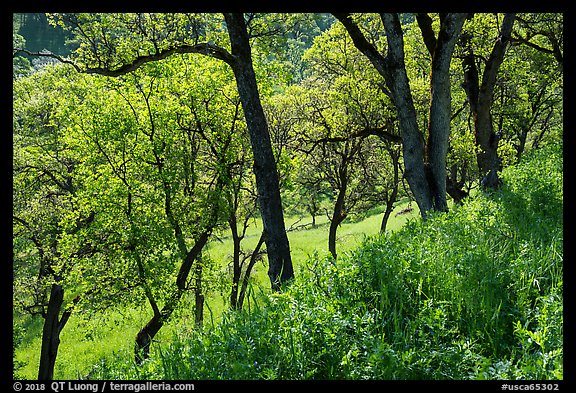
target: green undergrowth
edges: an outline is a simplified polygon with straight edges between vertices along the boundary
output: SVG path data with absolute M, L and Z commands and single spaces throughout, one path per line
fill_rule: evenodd
M 358 247 L 341 255 L 337 261 L 319 252 L 299 266 L 296 279 L 281 292 L 271 294 L 254 290 L 248 306 L 242 311 L 225 311 L 221 320 L 200 329 L 175 332 L 168 342 L 153 347 L 150 358 L 142 366 L 135 366 L 130 351 L 118 351 L 95 364 L 91 372 L 91 378 L 114 379 L 521 379 L 543 380 L 563 378 L 563 182 L 561 146 L 536 151 L 502 173 L 504 184 L 499 191 L 478 194 L 444 214 L 434 214 L 425 222 L 412 218 L 401 229 L 365 239 Z
M 78 379 L 89 374 L 95 362 L 119 352 L 128 354 L 132 351 L 137 331 L 147 323 L 152 315 L 148 303 L 140 306 L 130 305 L 111 307 L 103 312 L 74 312 L 62 332 L 55 370 L 55 379 Z M 206 247 L 205 255 L 221 267 L 211 274 L 220 274 L 218 284 L 207 290 L 204 307 L 204 324 L 212 326 L 220 321 L 223 311 L 229 308 L 229 285 L 231 277 L 227 267 L 232 258 L 232 240 L 227 232 L 217 234 Z M 293 229 L 288 232 L 293 262 L 297 268 L 315 254 L 328 255 L 328 220 L 326 216 L 318 216 L 314 228 L 311 218 L 303 212 L 291 211 L 286 219 L 286 226 Z M 14 312 L 14 377 L 21 379 L 35 379 L 37 375 L 42 333 L 42 318 L 27 316 Z M 338 250 L 343 253 L 358 247 L 366 237 L 378 233 L 383 212 L 375 208 L 362 217 L 344 222 L 338 230 Z M 162 346 L 171 341 L 175 333 L 186 334 L 195 330 L 194 296 L 191 292 L 185 294 L 180 305 L 168 322 L 155 337 L 154 346 Z M 270 285 L 265 260 L 253 266 L 250 293 L 269 292 Z M 261 232 L 261 221 L 257 218 L 249 226 L 242 247 L 249 250 L 255 247 Z M 408 214 L 392 215 L 388 224 L 388 230 L 398 230 L 408 220 L 419 214 L 416 207 Z M 395 212 L 404 210 L 410 202 L 404 199 L 397 203 Z M 250 310 L 252 297 L 248 297 L 246 307 Z

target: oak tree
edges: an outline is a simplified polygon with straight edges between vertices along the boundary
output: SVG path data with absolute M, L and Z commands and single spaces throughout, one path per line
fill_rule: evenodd
M 379 43 L 370 42 L 362 30 L 358 21 L 352 14 L 334 14 L 345 27 L 358 50 L 366 56 L 384 79 L 385 85 L 384 89 L 391 97 L 397 110 L 400 132 L 402 138 L 405 175 L 424 219 L 429 210 L 447 211 L 446 190 L 446 157 L 450 130 L 451 104 L 449 69 L 455 45 L 467 14 L 440 14 L 440 26 L 437 34 L 433 28 L 432 19 L 426 14 L 418 15 L 418 21 L 424 41 L 432 59 L 430 69 L 430 97 L 429 118 L 426 141 L 425 134 L 418 127 L 416 112 L 406 71 L 402 25 L 398 14 L 379 14 L 384 29 L 387 44 L 384 55 L 379 47 Z
M 175 54 L 198 53 L 223 61 L 231 67 L 234 73 L 252 147 L 254 162 L 253 166 L 259 197 L 260 214 L 263 220 L 269 265 L 269 273 L 272 289 L 279 290 L 282 283 L 289 281 L 294 275 L 288 239 L 285 227 L 277 170 L 265 116 L 262 108 L 252 60 L 251 34 L 264 34 L 249 23 L 256 20 L 252 15 L 229 13 L 224 15 L 227 35 L 221 29 L 221 19 L 215 14 L 143 14 L 69 14 L 53 15 L 56 23 L 69 29 L 74 33 L 79 45 L 73 61 L 53 54 L 47 54 L 73 66 L 80 72 L 117 77 L 135 70 L 146 63 L 159 61 Z

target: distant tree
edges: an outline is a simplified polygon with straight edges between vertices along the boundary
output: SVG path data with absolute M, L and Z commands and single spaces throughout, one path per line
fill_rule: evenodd
M 380 230 L 385 231 L 387 221 L 397 200 L 400 180 L 400 152 L 396 147 L 402 142 L 397 129 L 397 123 L 390 97 L 380 89 L 381 76 L 370 66 L 366 57 L 356 51 L 352 42 L 344 32 L 342 24 L 336 24 L 316 39 L 314 45 L 306 52 L 304 58 L 309 65 L 308 80 L 303 83 L 311 84 L 313 80 L 318 86 L 317 97 L 327 97 L 312 99 L 312 102 L 320 101 L 325 103 L 319 105 L 307 103 L 297 110 L 303 114 L 310 112 L 313 107 L 320 114 L 307 117 L 311 119 L 322 119 L 319 124 L 326 128 L 333 119 L 332 127 L 341 130 L 333 132 L 340 137 L 324 139 L 336 145 L 349 138 L 348 142 L 355 139 L 365 139 L 357 157 L 352 156 L 356 169 L 350 171 L 351 179 L 360 178 L 364 192 L 350 193 L 349 199 L 355 194 L 359 200 L 355 209 L 345 209 L 360 215 L 371 207 L 384 203 L 385 209 Z M 323 166 L 318 164 L 309 169 L 310 176 L 304 178 L 313 186 L 312 191 L 319 186 L 318 180 L 314 181 L 316 168 Z M 328 115 L 330 106 L 336 112 L 341 111 L 340 116 Z M 328 118 L 322 118 L 322 111 Z M 338 183 L 331 181 L 332 187 Z M 335 228 L 331 230 L 335 238 Z M 314 201 L 313 193 L 310 200 Z
M 301 155 L 297 181 L 308 187 L 312 186 L 312 194 L 309 198 L 315 198 L 315 188 L 320 189 L 329 194 L 333 204 L 328 216 L 330 223 L 328 241 L 329 252 L 336 258 L 337 230 L 347 217 L 362 213 L 384 202 L 392 204 L 396 201 L 396 193 L 388 194 L 388 186 L 397 187 L 398 176 L 395 183 L 386 184 L 380 175 L 387 170 L 388 163 L 382 159 L 381 153 L 387 150 L 389 146 L 400 142 L 400 138 L 395 132 L 390 120 L 382 117 L 386 112 L 383 107 L 387 105 L 386 100 L 380 90 L 366 81 L 359 83 L 348 75 L 343 75 L 339 77 L 311 79 L 305 84 L 291 90 L 294 115 L 301 120 L 295 128 L 297 137 L 294 150 L 299 151 Z
M 328 215 L 330 223 L 328 241 L 328 248 L 333 257 L 337 257 L 336 245 L 337 239 L 337 229 L 347 217 L 355 211 L 362 202 L 367 202 L 365 193 L 368 192 L 368 183 L 363 182 L 360 175 L 361 167 L 359 162 L 362 158 L 362 150 L 366 141 L 366 137 L 347 138 L 343 137 L 341 141 L 327 137 L 313 141 L 311 150 L 307 151 L 309 163 L 318 182 L 325 182 L 333 193 L 333 209 Z M 326 130 L 330 133 L 333 130 Z

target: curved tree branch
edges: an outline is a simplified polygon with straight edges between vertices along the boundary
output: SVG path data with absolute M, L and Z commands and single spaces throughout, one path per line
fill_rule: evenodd
M 177 46 L 164 50 L 160 50 L 155 53 L 136 57 L 132 62 L 123 65 L 115 69 L 111 69 L 103 67 L 89 67 L 83 68 L 73 61 L 62 57 L 48 51 L 33 52 L 20 48 L 13 48 L 13 58 L 20 52 L 32 56 L 53 58 L 63 63 L 72 65 L 78 72 L 90 74 L 96 74 L 115 77 L 134 71 L 144 64 L 150 62 L 161 60 L 175 54 L 197 53 L 212 57 L 223 61 L 232 66 L 236 58 L 227 51 L 219 46 L 208 43 L 201 43 L 194 45 L 189 45 L 185 44 Z

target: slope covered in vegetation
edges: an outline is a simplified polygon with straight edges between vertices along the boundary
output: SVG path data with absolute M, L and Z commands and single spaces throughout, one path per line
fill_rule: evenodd
M 279 293 L 255 295 L 243 310 L 226 312 L 221 321 L 196 332 L 176 335 L 169 345 L 153 347 L 150 358 L 141 366 L 134 365 L 132 353 L 119 353 L 94 366 L 91 379 L 257 379 L 563 379 L 563 192 L 562 152 L 559 146 L 533 151 L 517 165 L 508 168 L 501 174 L 505 184 L 499 191 L 470 197 L 447 213 L 434 215 L 425 222 L 412 220 L 399 230 L 369 239 L 354 251 L 337 258 L 317 256 L 310 259 L 287 289 Z

